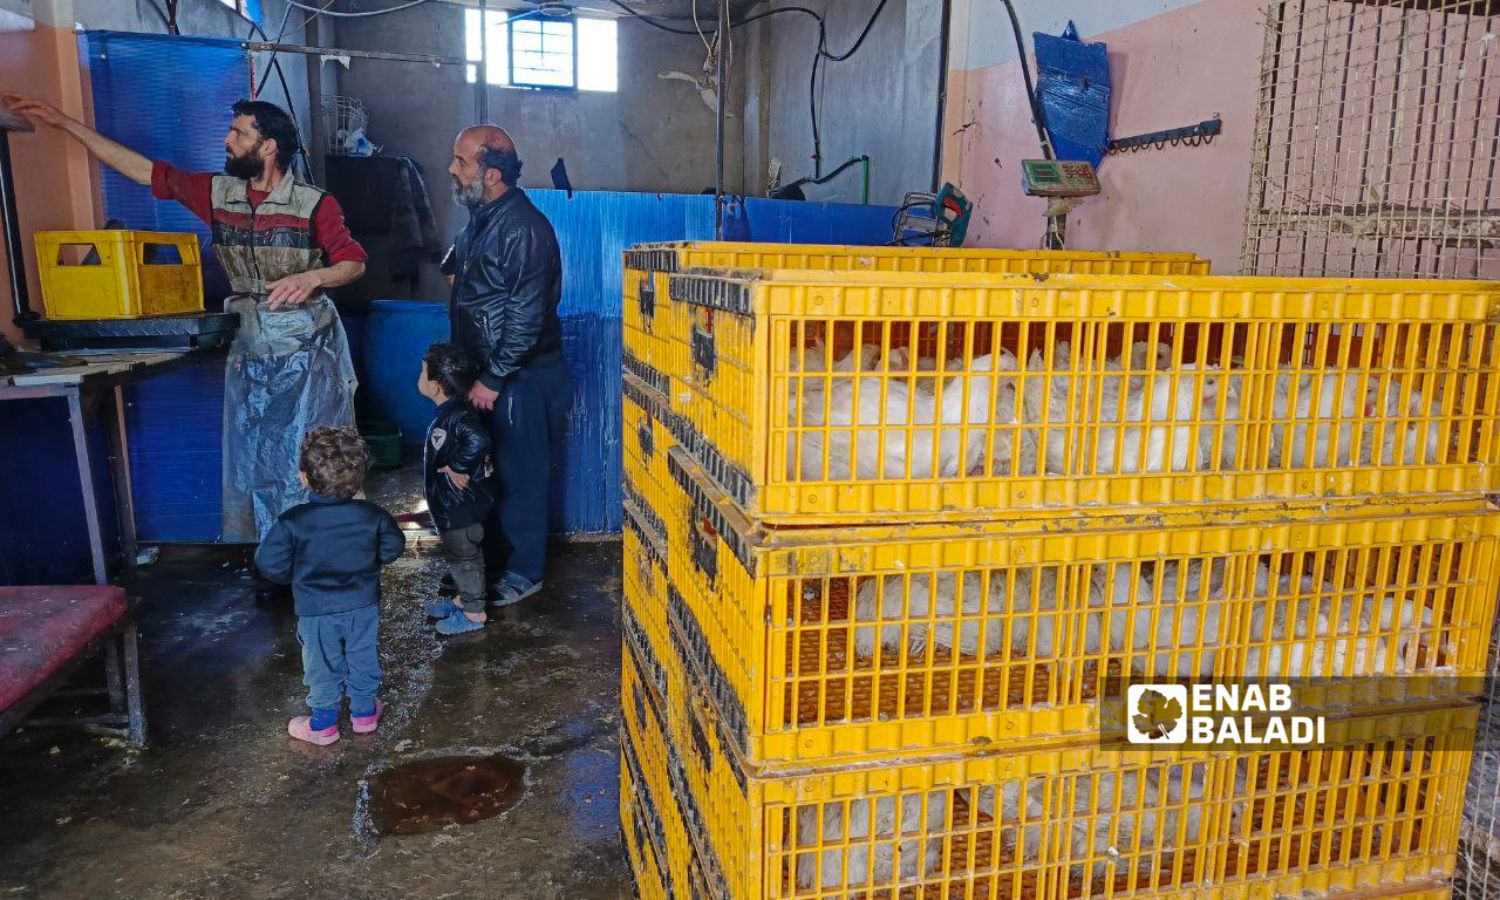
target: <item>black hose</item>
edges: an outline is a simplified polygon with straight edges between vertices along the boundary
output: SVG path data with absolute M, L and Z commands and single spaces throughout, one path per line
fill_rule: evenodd
M 1001 0 L 1009 16 L 1019 56 L 1019 62 L 1034 123 L 1044 159 L 1055 159 L 1055 155 L 1044 127 L 1041 112 L 1029 67 L 1022 31 L 1012 0 Z

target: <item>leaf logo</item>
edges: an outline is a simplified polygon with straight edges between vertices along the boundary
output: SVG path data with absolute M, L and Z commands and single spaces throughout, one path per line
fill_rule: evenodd
M 1140 744 L 1173 744 L 1185 742 L 1187 729 L 1184 716 L 1187 692 L 1185 687 L 1178 685 L 1130 685 L 1128 692 L 1130 714 L 1129 737 L 1130 742 Z

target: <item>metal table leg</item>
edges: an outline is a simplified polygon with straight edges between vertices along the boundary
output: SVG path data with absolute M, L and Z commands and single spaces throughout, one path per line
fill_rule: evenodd
M 107 429 L 109 438 L 111 468 L 123 561 L 126 569 L 136 569 L 138 545 L 133 500 L 133 487 L 131 479 L 129 447 L 125 419 L 125 403 L 122 385 L 116 384 L 111 389 L 109 399 L 109 420 Z
M 104 544 L 99 519 L 98 502 L 93 480 L 92 460 L 89 451 L 84 412 L 79 389 L 75 386 L 66 393 L 84 509 L 90 544 L 95 583 L 108 584 L 108 574 L 104 551 Z

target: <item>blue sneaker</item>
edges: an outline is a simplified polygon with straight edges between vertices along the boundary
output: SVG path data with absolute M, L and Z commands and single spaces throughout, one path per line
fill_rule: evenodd
M 540 592 L 543 588 L 543 582 L 532 582 L 528 579 L 508 570 L 496 584 L 491 587 L 490 606 L 503 607 L 518 603 Z
M 466 615 L 460 614 L 451 615 L 438 621 L 436 625 L 436 631 L 441 635 L 450 636 L 463 634 L 481 630 L 485 627 L 485 623 L 471 621 Z
M 425 608 L 427 616 L 436 619 L 445 619 L 462 610 L 450 597 L 440 597 L 429 602 Z

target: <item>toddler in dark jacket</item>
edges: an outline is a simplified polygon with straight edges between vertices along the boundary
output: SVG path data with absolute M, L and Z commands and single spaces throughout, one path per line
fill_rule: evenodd
M 439 406 L 424 442 L 424 487 L 426 499 L 458 595 L 452 599 L 441 597 L 429 604 L 428 613 L 436 619 L 439 634 L 451 635 L 480 630 L 488 619 L 485 610 L 487 595 L 483 550 L 484 524 L 494 502 L 490 436 L 487 427 L 467 403 L 467 395 L 479 374 L 478 366 L 461 346 L 445 342 L 433 344 L 426 352 L 417 385 L 419 392 Z
M 361 491 L 370 458 L 356 428 L 326 427 L 312 430 L 301 443 L 300 476 L 312 499 L 283 513 L 257 549 L 255 567 L 272 583 L 292 585 L 310 714 L 291 719 L 287 732 L 296 739 L 323 746 L 340 740 L 338 720 L 343 697 L 348 697 L 352 729 L 361 734 L 376 731 L 382 710 L 378 696 L 382 676 L 378 656 L 380 569 L 402 555 L 406 541 L 393 517 L 378 505 L 354 497 Z

